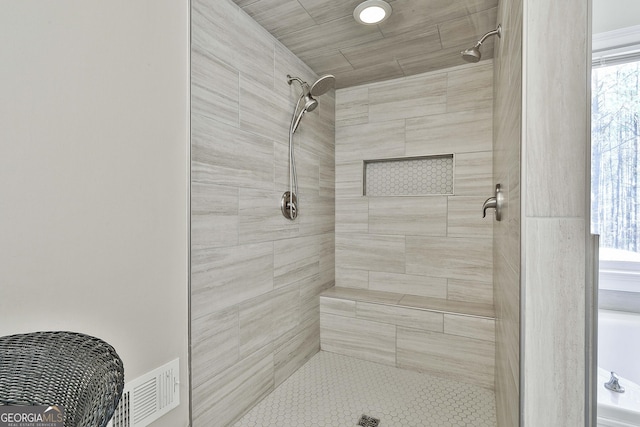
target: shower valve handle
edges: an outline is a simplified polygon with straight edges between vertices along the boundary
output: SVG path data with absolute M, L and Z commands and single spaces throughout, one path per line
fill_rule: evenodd
M 482 206 L 483 218 L 485 218 L 487 209 L 495 209 L 495 218 L 497 221 L 501 221 L 501 211 L 503 203 L 504 196 L 501 190 L 501 185 L 497 183 L 495 190 L 495 196 L 489 198 L 484 202 Z

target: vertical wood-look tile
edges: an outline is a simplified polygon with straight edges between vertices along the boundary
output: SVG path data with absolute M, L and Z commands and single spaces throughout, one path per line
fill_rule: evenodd
M 221 62 L 209 52 L 193 48 L 191 61 L 192 67 L 191 106 L 192 112 L 213 119 L 221 121 L 228 124 L 235 125 L 239 124 L 239 71 Z
M 336 91 L 336 126 L 338 127 L 368 123 L 369 106 L 368 87 L 355 87 L 353 88 L 347 88 Z
M 203 384 L 209 379 L 231 366 L 239 360 L 239 333 L 238 308 L 235 306 L 231 308 L 192 319 L 192 387 L 196 388 Z

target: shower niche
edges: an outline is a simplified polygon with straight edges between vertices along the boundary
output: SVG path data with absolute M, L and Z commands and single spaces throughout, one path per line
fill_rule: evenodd
M 406 196 L 454 195 L 454 155 L 450 154 L 426 156 L 388 159 L 365 160 L 363 164 L 363 195 L 373 197 Z

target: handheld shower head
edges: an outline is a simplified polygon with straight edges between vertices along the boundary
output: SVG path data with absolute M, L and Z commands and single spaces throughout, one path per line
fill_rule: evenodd
M 305 111 L 310 112 L 314 110 L 318 105 L 318 101 L 311 96 L 311 94 L 308 94 L 304 95 L 304 103 L 305 101 L 304 109 Z
M 480 47 L 487 38 L 491 36 L 496 35 L 501 39 L 501 24 L 496 29 L 488 32 L 482 36 L 480 40 L 471 48 L 465 50 L 461 52 L 463 59 L 468 62 L 475 63 L 480 61 L 481 57 Z

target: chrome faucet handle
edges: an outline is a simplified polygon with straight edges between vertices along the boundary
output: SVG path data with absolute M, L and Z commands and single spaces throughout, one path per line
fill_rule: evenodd
M 619 378 L 617 377 L 616 373 L 612 371 L 611 374 L 610 380 L 608 382 L 604 383 L 605 388 L 611 391 L 618 393 L 624 393 L 625 391 L 624 387 L 620 386 L 619 382 Z
M 501 185 L 497 183 L 495 190 L 495 196 L 489 198 L 483 203 L 482 208 L 483 215 L 482 218 L 486 218 L 486 209 L 495 209 L 495 218 L 497 221 L 501 221 L 501 211 L 504 199 L 504 196 L 501 189 Z

